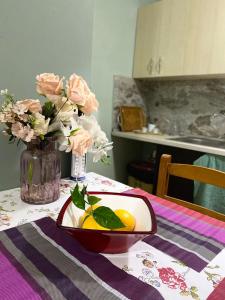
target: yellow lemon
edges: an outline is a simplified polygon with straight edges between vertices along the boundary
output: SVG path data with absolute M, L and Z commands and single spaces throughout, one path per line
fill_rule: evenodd
M 82 227 L 83 222 L 86 216 L 90 213 L 91 209 L 91 205 L 84 213 L 81 217 L 80 215 L 79 222 L 79 227 Z M 100 206 L 97 204 L 96 204 L 92 206 L 93 211 L 94 210 Z
M 114 212 L 120 219 L 125 226 L 125 227 L 117 229 L 115 230 L 129 231 L 133 231 L 135 227 L 136 222 L 135 218 L 131 213 L 126 210 L 122 209 L 118 209 L 114 211 Z
M 94 216 L 91 216 L 87 217 L 82 226 L 83 229 L 88 229 L 103 230 L 110 230 L 110 229 L 103 227 L 97 223 L 93 217 Z

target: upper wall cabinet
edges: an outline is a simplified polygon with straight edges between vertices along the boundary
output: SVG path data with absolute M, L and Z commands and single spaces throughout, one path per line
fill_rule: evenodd
M 136 35 L 136 42 L 134 58 L 134 66 L 133 73 L 134 77 L 147 77 L 155 75 L 157 73 L 156 68 L 156 58 L 158 55 L 159 50 L 158 50 L 160 34 L 160 25 L 162 9 L 161 6 L 161 2 L 157 2 L 150 5 L 147 5 L 140 8 L 138 13 Z
M 151 4 L 147 5 L 140 8 L 138 13 L 133 73 L 133 78 L 183 76 L 210 75 L 225 75 L 225 0 L 162 0 Z

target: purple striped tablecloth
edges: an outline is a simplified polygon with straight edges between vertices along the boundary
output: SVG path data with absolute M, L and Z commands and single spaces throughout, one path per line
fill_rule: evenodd
M 55 222 L 50 218 L 45 218 L 0 232 L 0 300 L 29 299 L 135 299 L 150 299 L 154 300 L 163 299 L 173 300 L 178 299 L 196 299 L 225 300 L 225 284 L 224 280 L 225 274 L 225 224 L 154 196 L 137 189 L 127 192 L 135 194 L 145 194 L 149 199 L 157 215 L 158 229 L 157 234 L 135 244 L 128 253 L 115 255 L 104 255 L 90 252 L 86 250 L 74 239 L 56 227 Z

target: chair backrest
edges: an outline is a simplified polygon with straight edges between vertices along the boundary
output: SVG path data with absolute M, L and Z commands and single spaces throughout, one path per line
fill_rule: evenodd
M 185 164 L 171 163 L 172 159 L 171 155 L 165 154 L 161 155 L 158 177 L 157 190 L 156 195 L 162 198 L 169 200 L 178 204 L 189 208 L 220 220 L 225 221 L 225 215 L 221 213 L 208 209 L 199 205 L 195 204 L 172 197 L 168 195 L 168 189 L 169 179 L 170 175 L 187 179 L 199 181 L 203 183 L 210 184 L 221 188 L 225 188 L 225 173 L 221 171 L 216 170 L 198 166 Z

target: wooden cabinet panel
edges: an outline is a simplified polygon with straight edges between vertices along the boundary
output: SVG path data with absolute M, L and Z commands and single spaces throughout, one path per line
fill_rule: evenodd
M 185 48 L 185 52 L 184 75 L 193 75 L 210 74 L 210 70 L 214 69 L 216 73 L 220 72 L 212 65 L 212 59 L 214 38 L 216 22 L 217 6 L 218 0 L 189 0 L 191 7 L 189 17 L 189 28 Z M 225 37 L 220 36 L 225 43 Z
M 136 44 L 135 48 L 133 76 L 136 78 L 182 76 L 208 76 L 213 75 L 224 76 L 225 72 L 225 0 L 160 0 L 162 1 L 139 8 L 139 10 L 136 34 Z
M 158 50 L 158 57 L 159 69 L 158 76 L 178 76 L 183 75 L 185 60 L 186 41 L 189 28 L 189 20 L 190 4 L 190 0 L 163 0 L 162 11 L 161 25 L 160 36 L 160 40 Z
M 184 70 L 183 75 L 218 75 L 220 76 L 225 74 L 225 0 L 190 0 L 189 25 L 189 30 L 187 34 L 188 39 L 186 40 L 185 51 Z
M 154 76 L 152 75 L 155 74 L 155 70 L 156 56 L 158 56 L 158 49 L 160 34 L 161 9 L 162 2 L 157 2 L 152 4 L 141 7 L 138 12 L 137 24 L 136 33 L 136 39 L 134 59 L 133 77 L 137 78 Z

